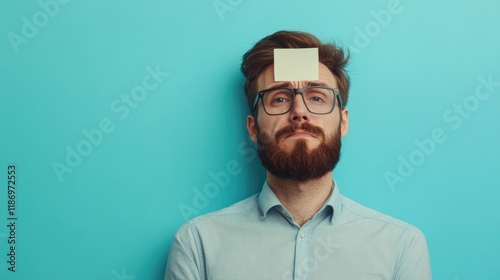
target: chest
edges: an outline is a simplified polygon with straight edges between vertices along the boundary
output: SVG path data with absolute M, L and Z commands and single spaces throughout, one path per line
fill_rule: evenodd
M 289 231 L 278 231 L 267 234 L 247 232 L 239 234 L 237 238 L 222 238 L 203 245 L 206 262 L 205 270 L 208 279 L 225 280 L 252 279 L 316 279 L 320 280 L 333 279 L 392 279 L 394 267 L 397 260 L 397 245 L 383 236 L 374 236 L 367 233 L 339 229 L 334 231 L 317 230 L 313 232 Z

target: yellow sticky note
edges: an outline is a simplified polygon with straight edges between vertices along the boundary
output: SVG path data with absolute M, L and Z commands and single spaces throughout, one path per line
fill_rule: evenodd
M 319 70 L 319 63 L 318 48 L 305 48 L 295 49 L 274 49 L 274 71 L 275 81 L 295 81 L 318 80 Z

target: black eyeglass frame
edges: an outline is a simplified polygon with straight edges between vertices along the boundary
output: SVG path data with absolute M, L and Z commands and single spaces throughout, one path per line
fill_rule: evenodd
M 255 114 L 255 109 L 257 104 L 259 100 L 261 100 L 262 106 L 266 114 L 273 116 L 282 115 L 288 113 L 291 109 L 294 103 L 295 97 L 298 94 L 300 94 L 305 105 L 308 111 L 313 114 L 322 115 L 328 114 L 332 112 L 335 108 L 336 102 L 333 103 L 332 107 L 329 112 L 323 113 L 316 113 L 311 111 L 307 105 L 305 101 L 303 93 L 307 90 L 312 88 L 316 88 L 332 90 L 335 96 L 338 100 L 339 108 L 342 109 L 343 107 L 342 96 L 341 98 L 340 92 L 338 88 L 333 88 L 321 86 L 310 86 L 308 87 L 301 88 L 281 87 L 271 88 L 260 91 L 255 98 L 253 106 L 253 111 Z M 268 113 L 266 109 L 263 101 L 263 97 L 266 93 L 278 89 L 287 89 L 293 92 L 290 108 L 286 111 L 282 113 L 276 114 L 272 114 Z

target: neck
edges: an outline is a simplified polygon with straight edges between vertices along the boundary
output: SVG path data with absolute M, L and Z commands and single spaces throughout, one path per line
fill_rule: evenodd
M 332 172 L 329 172 L 320 178 L 302 182 L 293 181 L 279 178 L 267 172 L 267 178 L 269 186 L 283 205 L 290 213 L 295 221 L 301 226 L 303 225 L 315 215 L 328 198 L 332 190 Z

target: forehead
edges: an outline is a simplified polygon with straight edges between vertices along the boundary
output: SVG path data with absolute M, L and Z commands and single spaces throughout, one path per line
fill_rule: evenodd
M 270 65 L 261 73 L 257 80 L 257 92 L 274 86 L 283 83 L 282 81 L 276 83 L 274 76 L 274 65 Z M 322 82 L 333 88 L 338 88 L 337 80 L 328 68 L 323 64 L 319 62 L 319 67 L 318 80 L 313 80 L 316 81 Z M 305 83 L 311 81 L 288 81 L 292 87 L 303 87 Z

